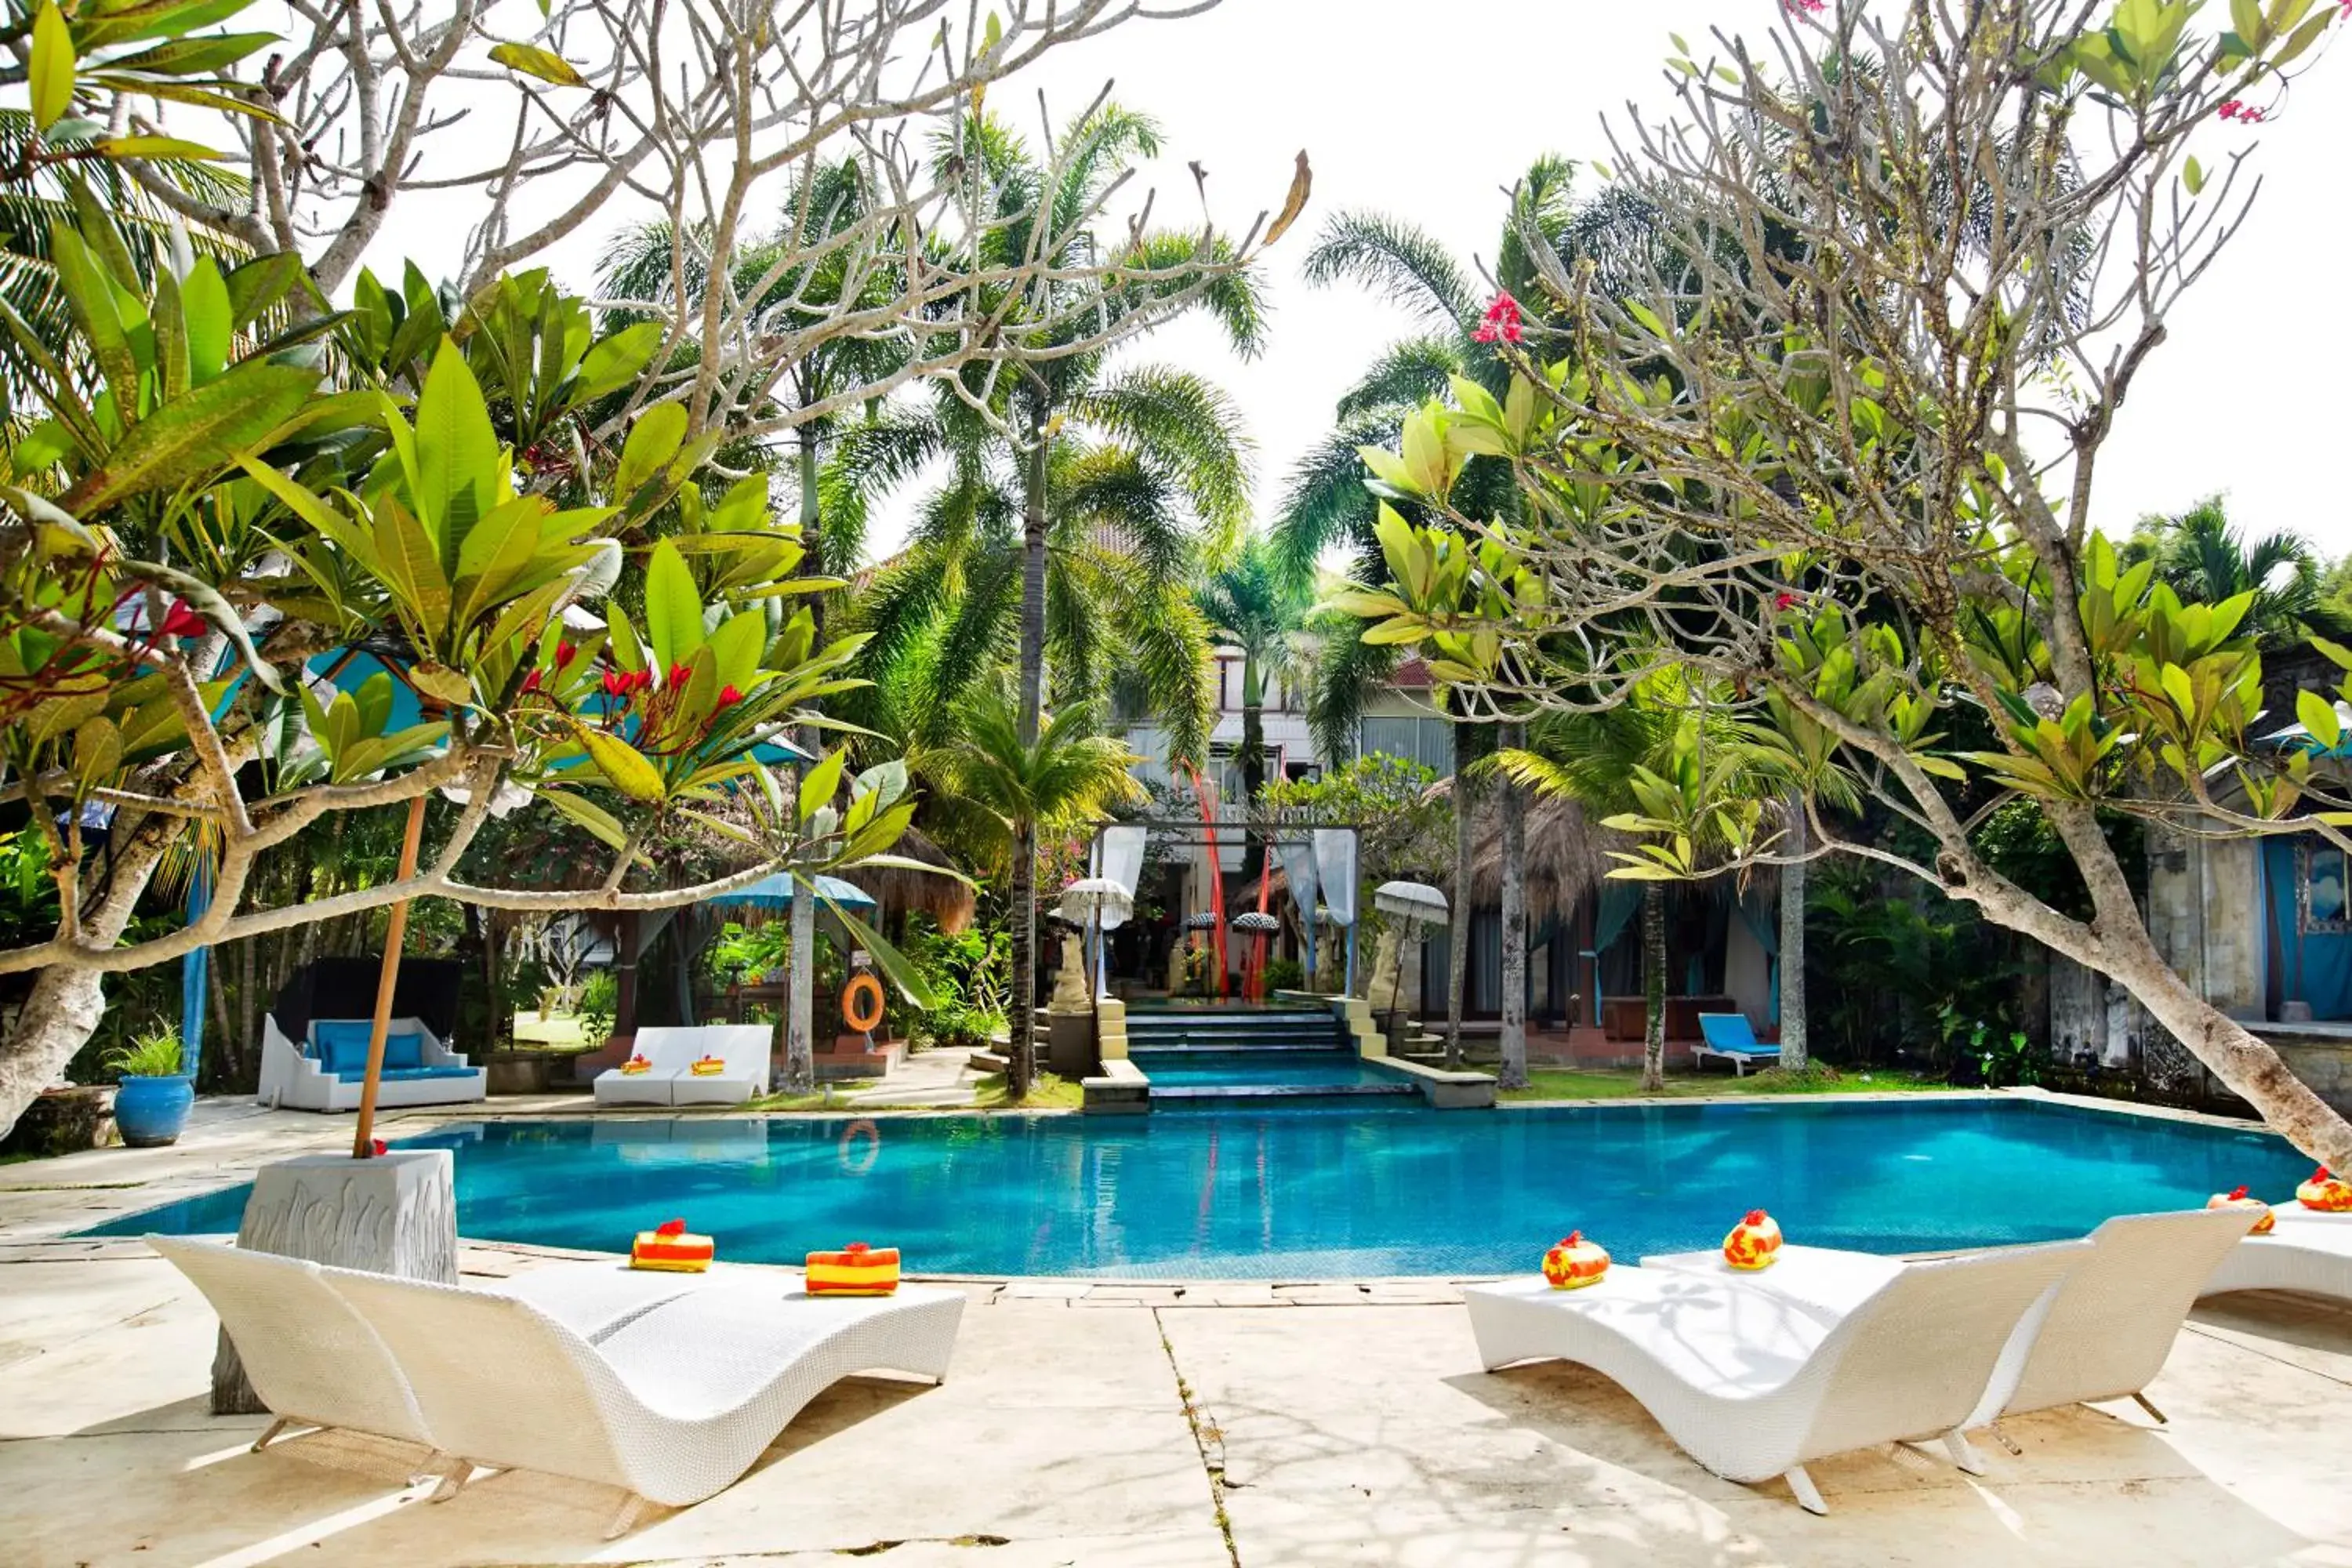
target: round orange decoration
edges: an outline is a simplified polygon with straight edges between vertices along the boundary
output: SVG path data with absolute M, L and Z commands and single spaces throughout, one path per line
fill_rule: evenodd
M 2296 1196 L 2305 1207 L 2326 1213 L 2352 1213 L 2352 1184 L 2332 1174 L 2326 1166 L 2316 1169 L 2312 1178 L 2297 1186 Z
M 1780 1227 L 1766 1211 L 1759 1208 L 1749 1210 L 1724 1238 L 1723 1250 L 1726 1262 L 1731 1268 L 1747 1270 L 1760 1270 L 1775 1262 L 1783 1239 Z
M 880 982 L 871 973 L 862 973 L 851 977 L 841 995 L 841 1016 L 851 1030 L 862 1033 L 870 1032 L 879 1024 L 884 1015 L 885 994 Z
M 2215 1194 L 2210 1197 L 2207 1205 L 2207 1209 L 2241 1208 L 2260 1211 L 2261 1215 L 2248 1234 L 2260 1236 L 2270 1233 L 2275 1227 L 2276 1218 L 2269 1205 L 2248 1195 L 2248 1188 L 2240 1185 L 2227 1194 Z
M 1548 1250 L 1543 1260 L 1543 1275 L 1553 1289 L 1567 1289 L 1582 1288 L 1599 1282 L 1610 1266 L 1610 1255 L 1597 1244 L 1584 1240 L 1577 1230 Z

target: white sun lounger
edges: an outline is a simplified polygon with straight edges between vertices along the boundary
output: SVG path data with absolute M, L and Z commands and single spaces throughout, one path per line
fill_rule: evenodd
M 671 1104 L 679 1105 L 740 1103 L 769 1091 L 775 1030 L 765 1025 L 708 1026 L 674 1032 L 691 1037 L 671 1079 Z M 695 1076 L 690 1063 L 705 1055 L 719 1058 L 727 1064 L 724 1071 L 713 1076 Z
M 2236 1246 L 2256 1216 L 2247 1211 L 2201 1209 L 2114 1217 L 2089 1234 L 2092 1254 L 2069 1273 L 2044 1310 L 2021 1322 L 1965 1426 L 1975 1428 L 2006 1417 L 2071 1404 L 2131 1397 L 2161 1421 L 2144 1392 L 2162 1369 L 2188 1311 L 2209 1275 Z M 1891 1278 L 1911 1266 L 1900 1258 L 1834 1249 L 1787 1247 L 1781 1261 L 1762 1271 L 1731 1271 L 1716 1251 L 1643 1258 L 1643 1265 L 1744 1285 L 1781 1296 L 1832 1326 Z
M 1536 1279 L 1469 1288 L 1465 1294 L 1482 1361 L 1489 1371 L 1523 1360 L 1559 1358 L 1592 1367 L 1623 1386 L 1699 1464 L 1727 1479 L 1749 1484 L 1783 1475 L 1801 1507 L 1819 1514 L 1827 1507 L 1803 1466 L 1816 1458 L 1882 1443 L 1944 1436 L 1958 1458 L 1966 1451 L 1958 1431 L 1978 1404 L 2013 1331 L 2091 1247 L 2079 1241 L 1988 1252 L 1905 1266 L 1832 1326 L 1806 1308 L 1766 1291 L 1673 1270 L 1619 1266 L 1596 1286 L 1562 1292 Z
M 698 1501 L 731 1486 L 812 1399 L 842 1377 L 882 1367 L 943 1381 L 965 1299 L 961 1292 L 908 1286 L 889 1298 L 820 1300 L 799 1294 L 790 1275 L 768 1289 L 696 1291 L 643 1314 L 593 1343 L 528 1300 L 388 1277 L 334 1270 L 328 1283 L 380 1335 L 406 1380 L 435 1445 L 475 1465 L 523 1468 L 617 1487 L 628 1494 L 607 1538 L 626 1531 L 645 1501 L 678 1507 Z
M 2205 1283 L 2201 1295 L 2210 1296 L 2235 1290 L 2274 1289 L 2352 1300 L 2352 1215 L 2317 1213 L 2290 1203 L 2273 1207 L 2280 1222 L 2271 1235 L 2247 1237 L 2231 1252 Z
M 376 1333 L 328 1283 L 329 1277 L 350 1272 L 296 1258 L 200 1239 L 149 1235 L 146 1243 L 182 1271 L 207 1300 L 226 1330 L 255 1392 L 278 1419 L 252 1447 L 257 1451 L 291 1426 L 338 1427 L 436 1447 L 403 1373 Z M 502 1284 L 502 1289 L 593 1342 L 649 1310 L 688 1292 L 733 1280 L 734 1274 L 664 1274 L 585 1262 L 531 1270 Z

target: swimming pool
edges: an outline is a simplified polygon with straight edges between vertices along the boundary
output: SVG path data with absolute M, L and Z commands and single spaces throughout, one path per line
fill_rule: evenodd
M 902 1247 L 909 1272 L 1283 1279 L 1501 1272 L 1532 1268 L 1547 1244 L 1579 1227 L 1620 1257 L 1716 1245 L 1741 1210 L 1768 1206 L 1793 1241 L 1889 1253 L 2079 1236 L 2110 1215 L 2192 1205 L 2238 1184 L 2285 1198 L 2309 1164 L 2273 1135 L 2017 1100 L 1924 1098 L 1888 1102 L 1649 1105 L 1469 1112 L 1289 1110 L 1123 1118 L 1055 1116 L 524 1121 L 459 1124 L 403 1146 L 456 1148 L 460 1229 L 467 1237 L 619 1251 L 634 1232 L 676 1215 L 717 1237 L 722 1258 L 797 1264 L 807 1250 L 860 1240 Z M 92 1234 L 234 1231 L 247 1194 L 241 1187 L 113 1221 Z

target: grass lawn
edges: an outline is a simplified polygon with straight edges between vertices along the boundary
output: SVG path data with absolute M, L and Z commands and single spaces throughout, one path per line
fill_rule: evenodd
M 537 1012 L 518 1011 L 513 1017 L 513 1038 L 518 1044 L 533 1043 L 576 1050 L 585 1050 L 591 1048 L 584 1036 L 581 1020 L 575 1016 L 559 1016 L 544 1018 Z
M 1671 1099 L 1726 1095 L 1767 1096 L 1799 1094 L 1918 1092 L 1948 1091 L 1950 1084 L 1890 1069 L 1838 1073 L 1818 1068 L 1803 1074 L 1786 1074 L 1772 1068 L 1737 1077 L 1730 1073 L 1669 1073 L 1660 1095 L 1643 1097 L 1639 1071 L 1633 1068 L 1537 1069 L 1530 1072 L 1531 1086 L 1525 1089 L 1502 1091 L 1504 1101 L 1636 1098 Z

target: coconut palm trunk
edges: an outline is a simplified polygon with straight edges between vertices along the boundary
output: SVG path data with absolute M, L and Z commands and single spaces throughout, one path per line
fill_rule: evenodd
M 1469 940 L 1468 931 L 1475 848 L 1476 793 L 1473 778 L 1461 765 L 1461 726 L 1455 726 L 1457 763 L 1453 783 L 1455 815 L 1454 868 L 1453 896 L 1454 921 L 1448 941 L 1447 1018 L 1444 1060 L 1448 1069 L 1458 1069 L 1463 1064 L 1462 1027 L 1465 1003 Z
M 1019 659 L 1019 739 L 1024 745 L 1034 744 L 1039 735 L 1043 703 L 1047 533 L 1046 499 L 1048 468 L 1046 400 L 1041 395 L 1031 400 L 1024 496 L 1024 551 Z M 1016 824 L 1010 889 L 1012 931 L 1013 991 L 1006 1089 L 1010 1100 L 1025 1099 L 1034 1077 L 1036 983 L 1035 964 L 1036 900 L 1035 872 L 1036 838 L 1034 822 Z
M 784 1047 L 783 1093 L 811 1093 L 814 1087 L 814 1051 L 815 1010 L 814 990 L 814 945 L 815 938 L 815 898 L 808 889 L 796 889 L 790 912 L 789 996 Z M 801 489 L 800 518 L 805 568 L 812 576 L 823 572 L 818 481 L 818 437 L 814 428 L 803 426 L 798 442 L 798 475 Z M 812 767 L 824 757 L 822 731 L 811 724 L 799 731 L 799 745 L 809 754 Z M 821 621 L 822 610 L 813 601 L 811 614 Z
M 1641 1087 L 1643 1092 L 1656 1092 L 1664 1088 L 1664 1026 L 1667 959 L 1664 891 L 1661 882 L 1644 882 L 1643 896 L 1643 974 L 1646 1004 L 1643 1068 Z
M 1779 897 L 1780 942 L 1780 1065 L 1786 1072 L 1802 1072 L 1808 1065 L 1805 973 L 1806 862 L 1798 858 L 1782 868 Z M 1801 857 L 1805 849 L 1807 825 L 1802 799 L 1792 797 L 1789 804 L 1788 853 Z
M 1500 900 L 1501 944 L 1501 1010 L 1499 1088 L 1523 1089 L 1528 1085 L 1526 1011 L 1528 982 L 1527 924 L 1525 915 L 1525 798 L 1520 785 L 1507 778 L 1500 783 L 1498 797 L 1502 858 Z M 1515 749 L 1524 742 L 1519 728 L 1514 725 L 1505 735 L 1503 743 Z

